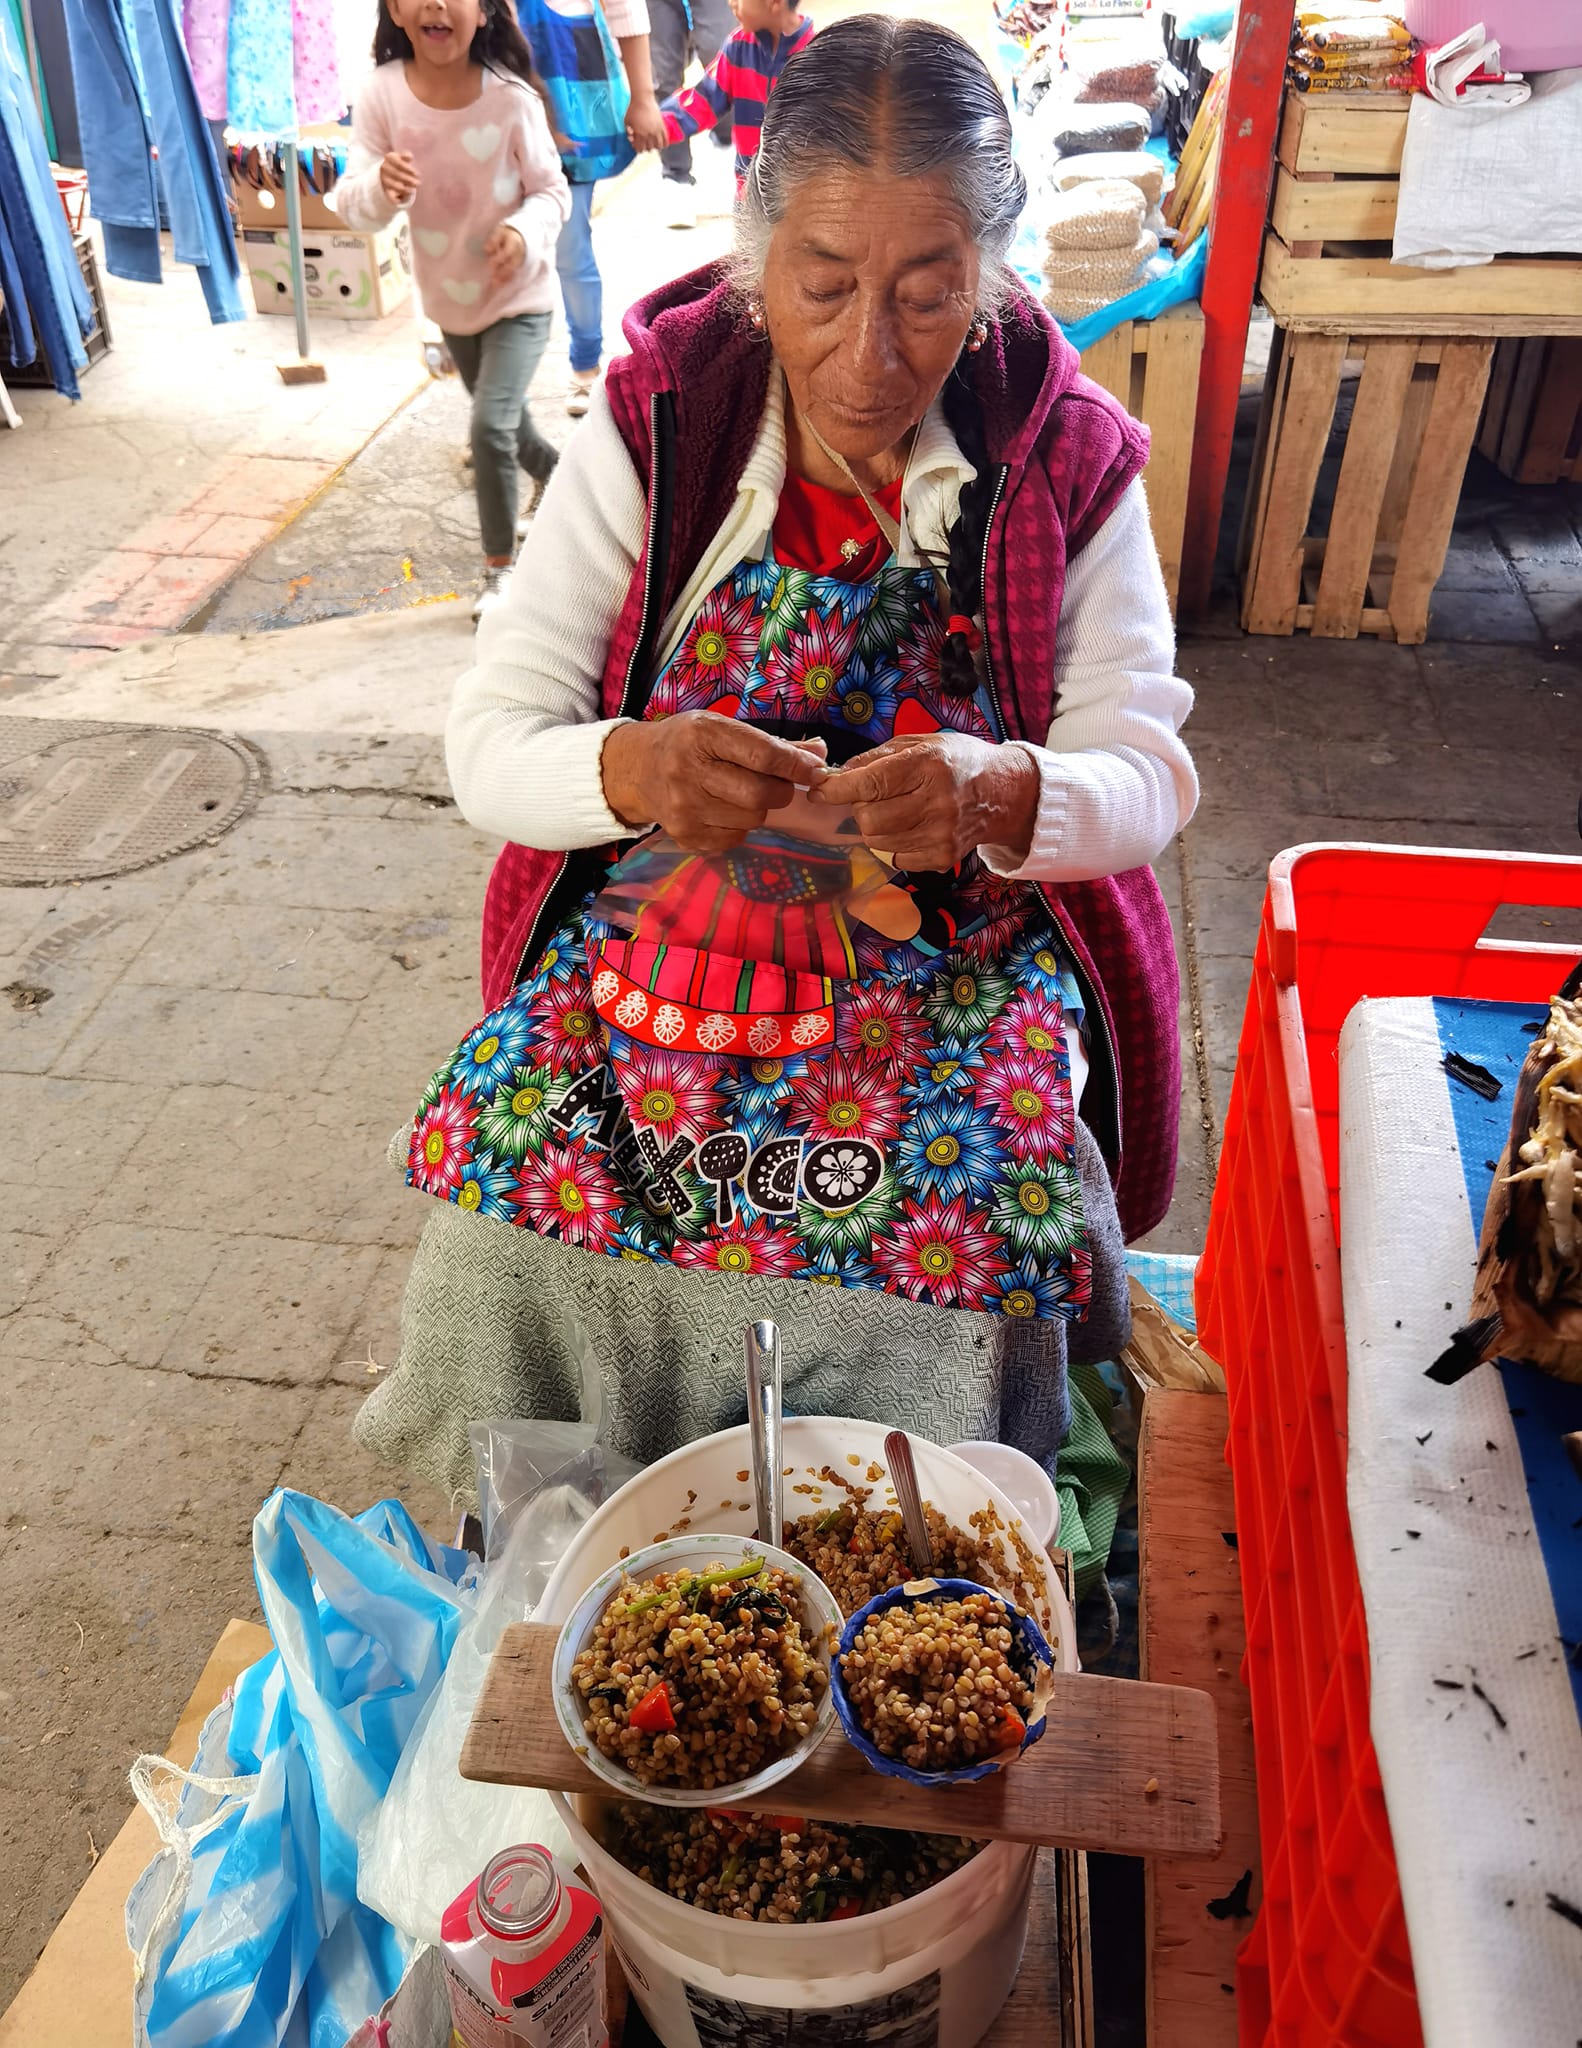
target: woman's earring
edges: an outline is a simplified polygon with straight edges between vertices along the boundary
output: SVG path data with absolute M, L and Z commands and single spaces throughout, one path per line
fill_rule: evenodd
M 969 352 L 976 353 L 983 347 L 988 335 L 988 322 L 980 317 L 974 320 L 969 330 L 965 346 Z
M 755 329 L 762 331 L 764 327 L 764 311 L 762 302 L 755 298 L 750 298 L 747 302 L 747 315 L 750 323 Z

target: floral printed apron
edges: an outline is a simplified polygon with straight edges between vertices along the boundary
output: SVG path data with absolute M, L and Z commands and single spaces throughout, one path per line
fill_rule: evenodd
M 412 1129 L 407 1179 L 417 1188 L 572 1246 L 617 1257 L 883 1291 L 932 1306 L 1077 1321 L 1088 1307 L 1092 1274 L 1074 1153 L 1075 1117 L 1066 1040 L 1071 984 L 1048 913 L 1034 889 L 996 877 L 971 854 L 944 883 L 927 877 L 930 912 L 917 939 L 896 944 L 863 925 L 775 917 L 776 946 L 753 944 L 755 902 L 818 901 L 821 878 L 789 848 L 747 851 L 730 866 L 728 902 L 697 892 L 695 945 L 643 941 L 600 920 L 588 901 L 562 924 L 509 1000 L 474 1029 L 429 1087 Z M 938 685 L 943 628 L 931 572 L 889 562 L 860 582 L 782 566 L 769 554 L 739 565 L 704 601 L 649 697 L 648 719 L 703 708 L 791 734 L 825 734 L 837 758 L 895 735 L 951 728 L 991 741 L 1000 737 L 989 692 L 953 700 Z

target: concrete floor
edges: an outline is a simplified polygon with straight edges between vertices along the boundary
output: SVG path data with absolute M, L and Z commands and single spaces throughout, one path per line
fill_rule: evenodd
M 103 564 L 124 515 L 141 533 L 191 498 L 183 457 L 208 481 L 255 446 L 209 404 L 169 465 L 149 459 L 169 392 L 129 427 L 101 381 L 95 402 L 45 428 L 61 458 L 24 473 L 0 434 L 1 717 L 43 722 L 86 717 L 218 726 L 250 736 L 268 766 L 268 789 L 253 814 L 222 842 L 136 874 L 66 889 L 0 889 L 0 991 L 27 990 L 0 1005 L 0 1340 L 4 1391 L 0 1440 L 0 2007 L 128 1808 L 127 1763 L 162 1742 L 226 1618 L 256 1614 L 247 1542 L 253 1510 L 276 1483 L 290 1483 L 355 1510 L 397 1486 L 428 1527 L 444 1529 L 449 1505 L 372 1464 L 348 1440 L 355 1405 L 394 1355 L 401 1286 L 426 1206 L 383 1161 L 386 1142 L 477 1010 L 477 914 L 493 847 L 459 820 L 450 801 L 437 735 L 471 632 L 455 591 L 474 570 L 470 494 L 456 462 L 464 411 L 454 385 L 429 387 L 332 482 L 285 479 L 310 507 L 238 575 L 230 561 L 188 634 L 152 629 L 137 647 L 40 636 L 37 617 Z M 1180 650 L 1199 699 L 1189 731 L 1204 783 L 1200 813 L 1160 863 L 1185 968 L 1182 1174 L 1175 1210 L 1154 1242 L 1181 1251 L 1200 1247 L 1268 858 L 1288 844 L 1331 838 L 1575 852 L 1582 737 L 1576 640 L 1577 534 L 1564 493 L 1518 501 L 1482 478 L 1463 513 L 1469 577 L 1495 575 L 1466 521 L 1482 518 L 1504 581 L 1445 585 L 1521 598 L 1527 608 L 1439 606 L 1427 647 L 1242 639 L 1223 611 Z M 719 222 L 690 238 L 652 229 L 637 191 L 607 222 L 608 271 L 627 295 L 721 242 Z M 358 372 L 347 369 L 310 428 L 359 445 L 375 428 L 350 416 Z M 398 366 L 378 417 L 391 413 L 410 362 L 411 330 L 355 345 Z M 263 370 L 279 347 L 263 322 L 227 338 Z M 556 354 L 542 372 L 547 422 L 560 370 Z M 1531 598 L 1552 577 L 1556 607 L 1542 617 Z M 116 623 L 102 584 L 94 632 Z M 1510 637 L 1484 645 L 1479 616 Z

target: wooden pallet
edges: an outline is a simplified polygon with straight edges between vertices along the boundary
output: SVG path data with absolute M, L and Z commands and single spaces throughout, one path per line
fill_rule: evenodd
M 1214 1699 L 1219 1733 L 1223 1841 L 1217 1855 L 1146 1867 L 1147 2036 L 1154 2048 L 1236 2048 L 1237 2012 L 1234 1992 L 1236 1953 L 1249 1928 L 1246 1918 L 1212 1911 L 1250 1870 L 1252 1903 L 1256 1907 L 1260 1864 L 1250 1699 L 1241 1675 L 1245 1630 L 1237 1552 L 1223 1538 L 1236 1527 L 1232 1478 L 1224 1456 L 1228 1425 L 1224 1395 L 1154 1389 L 1144 1400 L 1138 1471 L 1142 1675 L 1154 1681 L 1200 1686 Z
M 1087 348 L 1081 359 L 1082 370 L 1150 428 L 1152 443 L 1145 479 L 1151 524 L 1173 612 L 1179 583 L 1201 359 L 1205 343 L 1201 306 L 1190 304 L 1174 308 L 1155 319 L 1125 323 Z
M 1582 338 L 1533 339 L 1501 341 L 1495 351 L 1478 445 L 1482 453 L 1505 475 L 1520 483 L 1582 482 Z
M 734 1797 L 732 1805 L 762 1812 L 794 1811 L 819 1819 L 1145 1856 L 1197 1855 L 1213 1848 L 1219 1837 L 1216 1747 L 1212 1705 L 1204 1694 L 1187 1688 L 1142 1685 L 1093 1675 L 1056 1673 L 1049 1703 L 1047 1733 L 1016 1765 L 988 1780 L 939 1788 L 918 1787 L 873 1771 L 837 1727 L 792 1776 L 756 1796 Z M 460 1756 L 463 1777 L 597 1797 L 610 1793 L 560 1732 L 553 1705 L 551 1666 L 558 1628 L 530 1623 L 508 1626 L 494 1654 Z
M 1413 644 L 1426 638 L 1431 593 L 1443 567 L 1465 466 L 1476 432 L 1494 344 L 1484 337 L 1440 340 L 1390 334 L 1312 335 L 1280 329 L 1271 353 L 1242 538 L 1242 626 L 1248 633 L 1354 638 L 1363 633 Z M 1311 531 L 1320 472 L 1334 427 L 1345 363 L 1360 357 L 1362 365 L 1326 538 Z
M 1391 261 L 1402 160 L 1411 95 L 1387 93 L 1310 96 L 1287 92 L 1283 110 L 1275 182 L 1259 290 L 1276 322 L 1305 332 L 1350 333 L 1525 335 L 1582 334 L 1582 256 L 1504 256 L 1489 264 L 1437 272 Z

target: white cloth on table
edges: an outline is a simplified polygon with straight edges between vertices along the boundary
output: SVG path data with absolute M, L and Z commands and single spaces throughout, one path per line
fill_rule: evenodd
M 1471 1214 L 1433 1002 L 1415 998 L 1363 1002 L 1349 1015 L 1339 1045 L 1341 1254 L 1348 1364 L 1348 1495 L 1371 1657 L 1371 1725 L 1390 1819 L 1427 2048 L 1480 2048 L 1519 2041 L 1523 2048 L 1572 2048 L 1579 2034 L 1579 1932 L 1546 1904 L 1548 1892 L 1582 1903 L 1582 1733 L 1503 1379 L 1490 1365 L 1445 1388 L 1424 1376 L 1468 1311 L 1482 1217 Z M 1508 1725 L 1502 1730 L 1469 1685 L 1479 1675 Z
M 1412 96 L 1401 171 L 1393 253 L 1394 262 L 1436 270 L 1482 264 L 1503 253 L 1575 253 L 1582 249 L 1582 68 L 1546 73 L 1534 78 L 1532 97 L 1520 106 L 1442 106 L 1423 94 Z M 1574 277 L 1557 276 L 1557 293 L 1570 288 L 1572 311 L 1582 310 L 1582 293 Z

